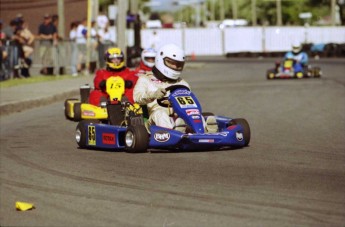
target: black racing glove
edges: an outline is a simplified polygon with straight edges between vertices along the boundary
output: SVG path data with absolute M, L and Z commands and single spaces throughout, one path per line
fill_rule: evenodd
M 106 80 L 102 80 L 99 84 L 99 88 L 103 91 L 107 90 L 106 89 Z
M 129 80 L 125 80 L 125 88 L 132 88 L 133 84 L 133 82 Z

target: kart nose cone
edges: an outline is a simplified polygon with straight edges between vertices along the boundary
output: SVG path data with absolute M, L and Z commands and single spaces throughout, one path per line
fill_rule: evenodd
M 79 143 L 81 139 L 81 132 L 78 128 L 76 131 L 75 137 L 78 144 Z
M 127 147 L 132 147 L 134 142 L 134 136 L 132 132 L 130 131 L 129 130 L 126 134 L 125 138 L 125 142 Z

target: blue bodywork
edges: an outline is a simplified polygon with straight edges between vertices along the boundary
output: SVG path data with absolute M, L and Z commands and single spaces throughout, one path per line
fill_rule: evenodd
M 186 122 L 189 128 L 189 133 L 183 133 L 176 130 L 164 128 L 157 126 L 150 126 L 149 148 L 166 149 L 172 150 L 179 149 L 185 150 L 194 149 L 208 149 L 232 146 L 237 147 L 241 147 L 245 146 L 245 140 L 243 134 L 243 127 L 240 125 L 229 125 L 231 118 L 215 115 L 219 131 L 215 133 L 207 133 L 205 130 L 205 122 L 200 103 L 192 92 L 185 88 L 177 88 L 171 92 L 168 98 L 175 113 Z M 126 127 L 123 127 L 111 125 L 86 123 L 88 132 L 87 133 L 86 146 L 90 147 L 110 149 L 125 149 L 125 139 Z

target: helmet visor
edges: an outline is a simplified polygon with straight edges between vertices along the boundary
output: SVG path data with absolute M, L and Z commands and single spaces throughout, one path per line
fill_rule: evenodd
M 296 53 L 300 51 L 301 49 L 301 47 L 299 46 L 293 46 L 293 48 L 292 48 L 294 53 Z
M 145 61 L 152 63 L 156 62 L 155 61 L 155 57 L 145 57 L 145 59 L 144 57 Z
M 118 55 L 120 54 L 111 54 L 113 55 L 108 55 L 107 61 L 115 64 L 119 64 L 124 61 L 124 56 L 122 54 Z
M 164 59 L 164 63 L 167 67 L 176 71 L 182 71 L 184 66 L 185 61 L 179 61 L 166 57 Z

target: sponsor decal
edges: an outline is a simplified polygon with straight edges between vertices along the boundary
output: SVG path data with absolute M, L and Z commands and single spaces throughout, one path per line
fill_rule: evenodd
M 96 145 L 96 133 L 95 126 L 89 125 L 88 128 L 88 145 Z
M 169 140 L 170 138 L 170 133 L 166 131 L 157 131 L 154 135 L 154 139 L 158 142 L 165 142 Z
M 187 109 L 186 112 L 188 116 L 191 115 L 200 115 L 200 113 L 198 109 Z
M 196 115 L 194 115 L 190 117 L 192 117 L 192 119 L 200 119 L 200 116 Z
M 204 133 L 199 135 L 217 135 L 225 137 L 227 136 L 229 132 L 227 131 L 223 131 L 225 132 L 211 133 Z
M 114 144 L 114 145 L 116 144 L 115 135 L 116 134 L 108 133 L 102 133 L 102 143 L 105 144 Z
M 191 93 L 191 91 L 185 90 L 179 90 L 175 91 L 172 95 L 174 97 L 180 95 L 190 95 Z
M 214 143 L 214 139 L 199 139 L 199 142 L 202 143 Z
M 83 116 L 89 116 L 94 117 L 95 115 L 96 114 L 92 111 L 88 110 L 84 110 L 82 113 Z
M 240 132 L 236 132 L 236 139 L 239 141 L 243 141 L 243 133 Z
M 229 130 L 232 130 L 238 126 L 236 125 L 232 125 L 226 128 Z
M 199 120 L 193 120 L 195 124 L 196 123 L 200 123 L 201 122 L 200 118 Z
M 191 96 L 179 96 L 175 97 L 175 98 L 177 102 L 180 106 L 180 107 L 185 109 L 188 108 L 197 108 L 197 106 L 195 102 Z

